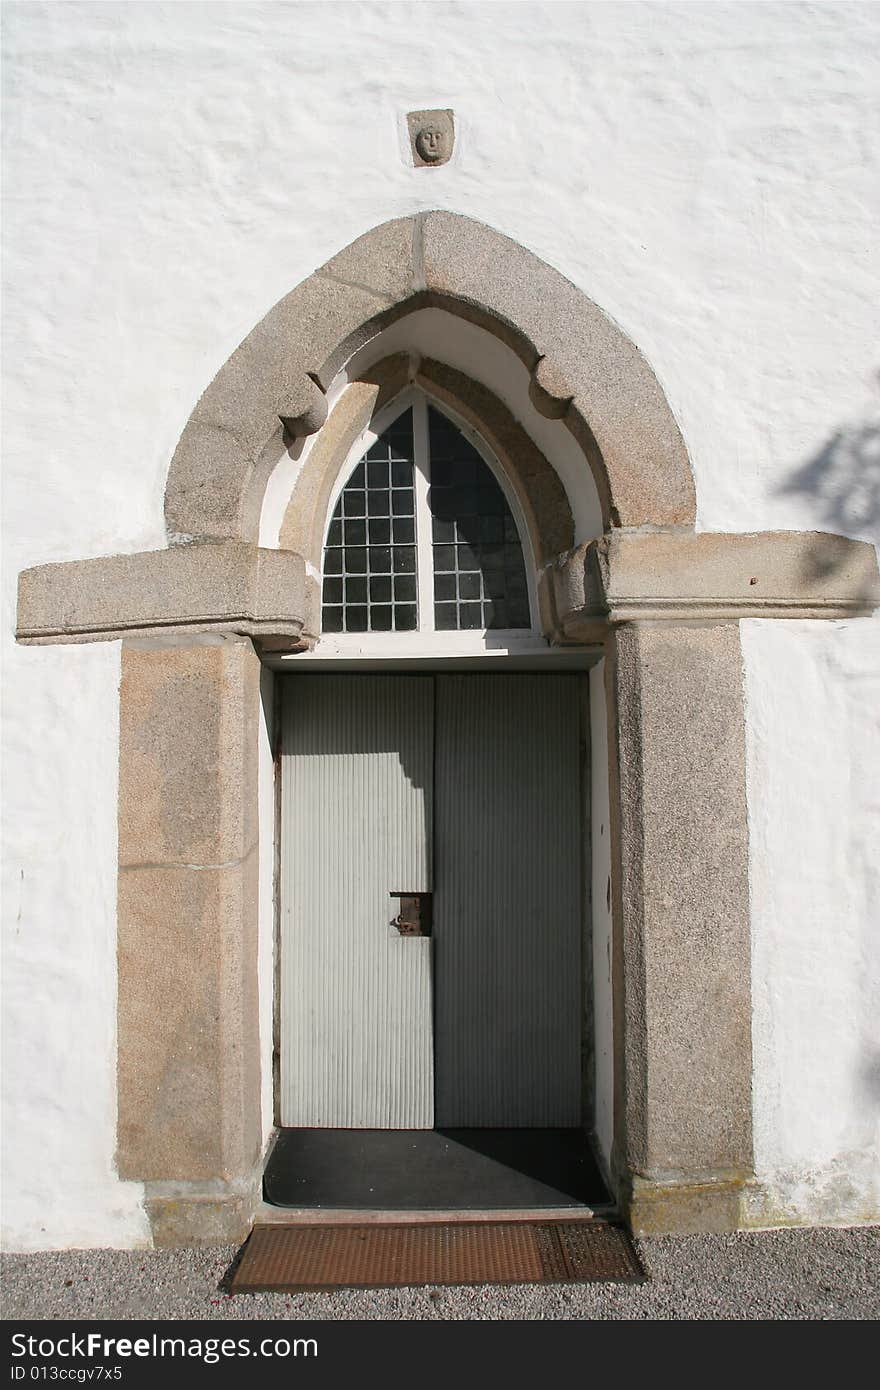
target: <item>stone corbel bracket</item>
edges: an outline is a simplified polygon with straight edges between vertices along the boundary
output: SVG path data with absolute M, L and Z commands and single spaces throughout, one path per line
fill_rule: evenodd
M 304 559 L 296 552 L 267 549 L 243 542 L 226 541 L 186 545 L 163 550 L 44 565 L 24 571 L 19 575 L 17 640 L 30 644 L 85 642 L 151 635 L 215 632 L 248 636 L 295 650 L 305 645 L 302 636 L 305 623 L 307 593 Z
M 642 620 L 699 621 L 753 617 L 837 619 L 868 615 L 880 604 L 880 580 L 875 549 L 869 544 L 829 533 L 777 532 L 738 534 L 619 531 L 590 542 L 558 558 L 553 567 L 553 584 L 560 631 L 565 642 L 599 641 L 609 625 Z

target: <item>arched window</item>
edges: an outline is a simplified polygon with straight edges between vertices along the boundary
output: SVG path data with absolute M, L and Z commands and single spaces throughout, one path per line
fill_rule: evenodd
M 340 492 L 327 530 L 323 569 L 322 626 L 324 633 L 495 631 L 529 631 L 532 625 L 530 598 L 520 532 L 507 496 L 485 457 L 446 414 L 419 394 L 381 432 L 353 467 Z

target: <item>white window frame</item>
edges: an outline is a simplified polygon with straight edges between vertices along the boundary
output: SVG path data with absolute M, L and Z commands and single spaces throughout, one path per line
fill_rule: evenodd
M 334 481 L 323 532 L 321 585 L 323 601 L 323 563 L 329 527 L 341 494 L 355 466 L 391 424 L 409 408 L 413 410 L 415 525 L 418 629 L 410 632 L 322 633 L 313 650 L 295 655 L 296 665 L 310 660 L 403 658 L 407 657 L 524 654 L 549 650 L 538 623 L 537 567 L 530 533 L 518 498 L 501 464 L 476 431 L 451 408 L 432 399 L 417 387 L 409 387 L 378 413 L 348 451 Z M 448 418 L 475 449 L 500 486 L 517 528 L 526 575 L 530 620 L 529 628 L 437 631 L 435 627 L 432 518 L 428 498 L 430 484 L 429 405 Z

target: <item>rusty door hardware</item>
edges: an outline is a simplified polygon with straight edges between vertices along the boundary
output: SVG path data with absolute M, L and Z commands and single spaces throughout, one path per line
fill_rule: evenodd
M 400 900 L 400 912 L 390 920 L 401 936 L 431 937 L 432 915 L 431 909 L 432 895 L 426 892 L 417 893 L 398 891 L 392 891 L 390 896 Z

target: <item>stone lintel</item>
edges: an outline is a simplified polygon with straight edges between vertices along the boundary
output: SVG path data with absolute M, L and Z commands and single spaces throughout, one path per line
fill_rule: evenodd
M 298 553 L 262 548 L 242 542 L 213 542 L 174 546 L 168 549 L 45 565 L 23 571 L 19 577 L 17 637 L 21 643 L 48 643 L 108 640 L 160 632 L 183 634 L 203 632 L 236 633 L 257 638 L 273 638 L 295 649 L 301 644 L 307 602 L 304 560 Z
M 833 534 L 816 532 L 702 533 L 675 531 L 613 531 L 558 558 L 552 571 L 561 632 L 568 641 L 594 640 L 602 625 L 647 620 L 676 621 L 708 621 L 755 617 L 778 618 L 844 618 L 868 614 L 880 604 L 880 581 L 875 550 L 870 544 Z

